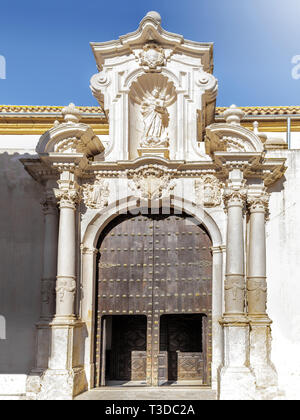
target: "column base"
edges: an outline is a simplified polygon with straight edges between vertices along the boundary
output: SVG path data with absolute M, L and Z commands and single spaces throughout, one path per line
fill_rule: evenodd
M 86 383 L 86 379 L 85 372 L 83 368 L 76 368 L 69 370 L 48 370 L 42 375 L 41 380 L 41 384 L 39 394 L 38 392 L 36 400 L 72 400 L 78 395 L 87 390 Z
M 87 380 L 84 368 L 84 324 L 72 316 L 68 317 L 57 317 L 49 324 L 50 334 L 50 342 L 51 354 L 49 360 L 49 364 L 46 369 L 34 369 L 28 378 L 27 385 L 27 398 L 41 400 L 71 400 L 77 395 L 87 390 L 88 388 Z
M 42 320 L 36 324 L 37 332 L 37 349 L 36 368 L 34 368 L 33 372 L 38 371 L 45 371 L 48 367 L 48 363 L 50 355 L 50 349 L 51 345 L 50 341 L 51 335 L 51 329 L 50 325 L 52 320 Z
M 250 329 L 250 360 L 251 366 L 255 374 L 257 389 L 261 399 L 271 399 L 276 398 L 278 391 L 278 376 L 275 367 L 271 361 L 271 328 L 270 326 L 272 322 L 266 315 L 249 315 Z
M 232 314 L 224 314 L 223 318 L 220 321 L 224 331 L 224 365 L 220 373 L 220 385 L 219 396 L 221 400 L 254 400 L 256 395 L 256 388 L 255 377 L 250 367 L 249 360 L 249 322 L 247 316 L 243 313 L 234 313 Z
M 222 367 L 220 374 L 220 391 L 219 400 L 256 400 L 256 393 L 255 378 L 253 372 L 247 367 Z

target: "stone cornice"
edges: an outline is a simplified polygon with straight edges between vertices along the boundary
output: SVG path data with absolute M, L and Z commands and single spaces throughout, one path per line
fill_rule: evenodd
M 40 160 L 41 159 L 36 158 L 22 158 L 20 160 L 23 165 L 32 178 L 36 180 L 37 182 L 42 183 L 46 182 L 48 180 L 57 180 L 59 176 L 58 171 L 54 168 L 50 167 Z

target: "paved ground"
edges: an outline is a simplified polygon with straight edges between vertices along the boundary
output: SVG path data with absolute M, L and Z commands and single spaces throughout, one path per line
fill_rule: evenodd
M 181 387 L 161 387 L 157 388 L 141 387 L 137 388 L 131 387 L 126 388 L 122 387 L 106 387 L 101 389 L 95 389 L 80 395 L 74 400 L 148 400 L 188 400 L 186 401 L 195 400 L 216 400 L 216 392 L 209 389 L 197 387 L 193 388 Z

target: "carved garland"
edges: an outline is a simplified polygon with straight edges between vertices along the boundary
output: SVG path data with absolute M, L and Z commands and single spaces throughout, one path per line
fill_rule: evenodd
M 65 294 L 68 293 L 72 293 L 73 296 L 75 296 L 76 286 L 76 282 L 75 280 L 70 278 L 68 279 L 63 278 L 59 278 L 57 279 L 56 288 L 56 292 L 60 302 L 63 302 L 65 297 Z

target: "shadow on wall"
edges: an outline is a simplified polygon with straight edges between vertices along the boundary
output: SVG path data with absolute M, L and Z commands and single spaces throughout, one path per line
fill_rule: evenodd
M 22 155 L 2 153 L 0 157 L 0 195 L 1 199 L 0 214 L 0 256 L 1 260 L 0 267 L 0 313 L 6 320 L 6 339 L 0 341 L 0 374 L 27 374 L 34 367 L 35 359 L 35 323 L 39 320 L 40 310 L 40 287 L 42 271 L 43 231 L 43 215 L 40 203 L 42 191 L 42 187 L 28 175 L 19 159 Z
M 284 176 L 281 178 L 270 187 L 268 189 L 268 193 L 272 194 L 272 193 L 276 192 L 280 192 L 284 190 L 284 185 L 286 181 L 286 177 Z

